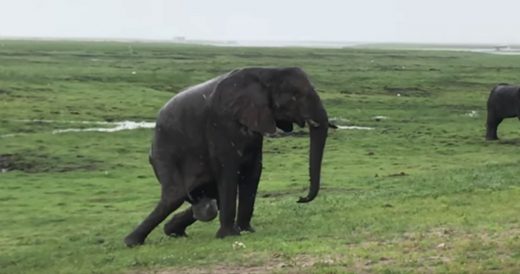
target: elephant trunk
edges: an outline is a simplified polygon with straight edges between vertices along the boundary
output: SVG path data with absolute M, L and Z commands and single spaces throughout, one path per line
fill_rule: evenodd
M 312 201 L 318 194 L 320 187 L 320 179 L 322 158 L 325 144 L 326 142 L 329 124 L 327 114 L 324 108 L 320 106 L 311 119 L 307 120 L 310 131 L 310 140 L 309 163 L 310 186 L 307 197 L 302 197 L 297 201 L 300 203 L 306 203 Z

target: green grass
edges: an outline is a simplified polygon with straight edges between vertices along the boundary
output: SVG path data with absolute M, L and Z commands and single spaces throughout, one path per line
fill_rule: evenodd
M 520 69 L 520 56 L 502 56 L 460 52 L 362 49 L 248 48 L 225 48 L 168 44 L 0 41 L 0 135 L 19 134 L 11 137 L 0 137 L 0 165 L 9 166 L 8 171 L 0 174 L 0 273 L 132 273 L 160 271 L 164 273 L 199 273 L 212 268 L 215 272 L 338 273 L 380 272 L 385 273 L 447 272 L 452 273 L 520 273 L 520 183 L 518 179 L 520 128 L 516 119 L 507 119 L 499 129 L 500 142 L 484 142 L 485 102 L 492 85 L 502 82 L 516 83 Z M 258 232 L 220 240 L 214 238 L 219 222 L 195 223 L 188 231 L 190 238 L 172 239 L 162 234 L 162 227 L 157 228 L 142 247 L 127 249 L 121 239 L 150 212 L 159 197 L 159 186 L 147 161 L 151 130 L 145 129 L 107 133 L 92 132 L 52 134 L 52 130 L 92 126 L 83 124 L 32 122 L 36 119 L 63 121 L 153 121 L 158 109 L 180 89 L 242 66 L 301 66 L 308 72 L 319 92 L 330 115 L 346 125 L 369 126 L 375 130 L 338 130 L 330 132 L 323 165 L 323 187 L 317 199 L 310 204 L 296 204 L 297 197 L 306 193 L 308 183 L 307 166 L 308 137 L 269 138 L 265 140 L 263 173 L 253 223 Z M 244 242 L 245 248 L 232 248 L 235 241 Z M 373 116 L 387 116 L 377 122 Z

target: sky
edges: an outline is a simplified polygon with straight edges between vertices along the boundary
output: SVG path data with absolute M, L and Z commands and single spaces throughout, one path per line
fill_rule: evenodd
M 264 0 L 260 1 L 234 0 L 0 0 L 0 37 L 135 39 L 169 40 L 178 37 L 201 40 L 248 41 L 332 41 L 355 42 L 461 43 L 520 44 L 520 0 L 330 0 Z

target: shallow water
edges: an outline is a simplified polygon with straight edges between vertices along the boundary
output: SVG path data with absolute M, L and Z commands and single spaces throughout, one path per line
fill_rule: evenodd
M 73 128 L 57 129 L 50 132 L 53 134 L 58 134 L 70 132 L 103 132 L 108 133 L 126 130 L 131 130 L 145 128 L 155 128 L 155 122 L 135 121 L 119 121 L 115 122 L 97 121 L 69 121 L 47 120 L 15 120 L 18 122 L 24 122 L 56 124 L 60 124 L 93 125 L 98 125 L 97 127 L 81 128 Z M 8 134 L 0 135 L 0 138 L 6 138 L 26 135 L 29 133 L 10 133 Z M 99 125 L 103 125 L 105 127 L 99 127 Z
M 337 126 L 338 129 L 343 130 L 372 130 L 375 128 L 370 127 L 356 126 Z
M 55 134 L 70 132 L 115 132 L 125 130 L 130 130 L 144 128 L 155 128 L 155 122 L 148 122 L 140 121 L 142 122 L 128 121 L 121 121 L 119 122 L 101 122 L 101 124 L 110 125 L 113 127 L 104 127 L 82 128 L 72 128 L 53 130 L 52 133 Z
M 113 122 L 99 121 L 69 121 L 47 120 L 16 120 L 19 122 L 45 123 L 54 124 L 67 124 L 86 125 L 84 124 L 93 125 L 102 125 L 105 127 L 95 126 L 97 127 L 79 128 L 69 128 L 52 130 L 51 133 L 54 134 L 60 134 L 72 132 L 98 132 L 109 133 L 121 131 L 126 130 L 130 130 L 146 128 L 155 128 L 155 122 L 137 121 L 127 121 L 129 120 Z M 370 127 L 356 126 L 345 126 L 337 125 L 337 129 L 342 130 L 372 130 L 375 129 Z M 21 136 L 26 135 L 30 133 L 10 133 L 8 134 L 0 135 L 0 138 L 5 138 Z
M 477 111 L 473 110 L 465 114 L 465 116 L 472 118 L 478 117 L 479 115 Z

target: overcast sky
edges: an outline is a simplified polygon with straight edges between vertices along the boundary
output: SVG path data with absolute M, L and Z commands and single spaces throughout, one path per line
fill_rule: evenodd
M 258 0 L 254 1 L 242 0 L 0 0 L 0 37 L 42 37 L 171 39 L 177 36 L 183 36 L 189 39 L 288 41 L 292 40 L 319 41 L 387 42 L 486 43 L 520 43 L 520 0 L 320 0 Z

